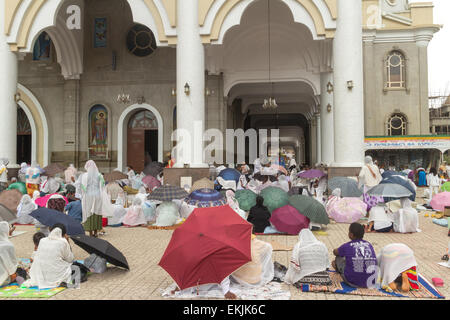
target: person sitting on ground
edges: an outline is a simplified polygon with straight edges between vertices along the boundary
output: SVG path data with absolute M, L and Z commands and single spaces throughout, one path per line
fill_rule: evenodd
M 274 277 L 274 265 L 272 257 L 273 249 L 271 244 L 257 239 L 255 235 L 252 235 L 251 246 L 251 252 L 252 260 L 231 274 L 230 279 L 236 282 L 243 286 L 252 288 L 257 287 L 261 287 L 272 281 Z
M 78 263 L 74 262 L 74 256 L 72 252 L 65 226 L 62 224 L 57 224 L 51 227 L 49 236 L 40 240 L 39 245 L 29 272 L 30 279 L 26 281 L 23 285 L 27 287 L 32 287 L 36 286 L 42 289 L 54 288 L 60 286 L 66 286 L 72 283 L 72 265 L 78 266 L 81 272 L 81 283 L 86 279 L 86 268 Z
M 17 211 L 17 223 L 20 224 L 24 225 L 33 224 L 34 222 L 34 218 L 29 214 L 31 213 L 39 207 L 34 203 L 34 202 L 31 197 L 27 194 L 23 195 L 19 205 L 18 204 Z
M 14 229 L 11 229 L 9 224 L 5 221 L 1 221 L 0 224 L 0 287 L 6 286 L 12 283 L 17 282 L 20 286 L 27 276 L 26 271 L 18 267 L 18 262 L 14 245 L 9 241 L 9 236 L 11 236 Z
M 70 184 L 69 184 L 65 186 L 65 196 L 67 199 L 69 203 L 74 202 L 80 200 L 80 199 L 76 197 L 76 189 L 74 185 Z
M 52 209 L 60 212 L 63 213 L 66 206 L 66 200 L 62 197 L 64 196 L 57 194 L 53 194 L 49 199 L 47 203 L 47 207 L 48 209 Z
M 75 219 L 77 221 L 81 223 L 82 223 L 82 204 L 80 200 L 72 202 L 71 202 L 65 207 L 64 211 L 66 211 L 68 215 Z
M 326 272 L 330 265 L 328 250 L 325 244 L 316 239 L 313 233 L 308 229 L 302 229 L 299 234 L 299 240 L 294 247 L 288 270 L 284 278 L 284 281 L 289 284 L 294 284 L 298 282 L 316 285 L 327 285 L 331 281 L 328 275 L 323 273 Z
M 126 214 L 123 219 L 123 223 L 124 225 L 129 227 L 144 226 L 148 223 L 143 212 L 142 205 L 142 200 L 139 198 L 135 198 L 133 201 L 132 206 L 128 209 Z
M 381 287 L 389 291 L 396 290 L 404 292 L 408 292 L 411 290 L 418 290 L 419 286 L 417 268 L 418 265 L 414 256 L 414 252 L 407 246 L 401 243 L 395 243 L 387 245 L 383 248 L 378 256 L 379 277 L 381 280 Z
M 418 213 L 416 209 L 412 208 L 411 204 L 411 200 L 407 198 L 403 198 L 399 200 L 401 201 L 402 208 L 393 214 L 393 222 L 394 220 L 393 227 L 394 231 L 400 233 L 411 233 L 420 232 L 419 227 L 419 222 Z
M 42 239 L 46 237 L 44 233 L 40 232 L 38 232 L 33 235 L 34 250 L 30 258 L 31 262 L 33 262 L 41 240 Z
M 253 224 L 253 233 L 263 233 L 266 227 L 270 226 L 269 220 L 271 215 L 268 209 L 264 204 L 264 198 L 259 195 L 256 199 L 256 205 L 251 208 L 248 216 L 247 221 Z
M 351 241 L 344 244 L 340 247 L 332 251 L 336 258 L 332 263 L 333 268 L 341 275 L 345 283 L 352 287 L 357 287 L 366 288 L 370 285 L 368 281 L 372 274 L 370 273 L 371 267 L 377 265 L 377 259 L 373 246 L 367 241 L 363 240 L 364 234 L 364 227 L 358 223 L 352 223 L 349 228 L 349 232 L 348 236 Z
M 369 212 L 369 218 L 368 220 L 369 224 L 365 226 L 365 232 L 374 232 L 385 233 L 394 232 L 394 227 L 393 218 L 390 217 L 390 212 L 388 208 L 385 203 L 378 203 L 376 206 L 371 208 Z

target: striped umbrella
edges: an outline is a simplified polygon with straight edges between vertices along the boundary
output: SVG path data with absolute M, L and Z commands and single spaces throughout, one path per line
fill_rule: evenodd
M 289 198 L 288 193 L 281 189 L 276 187 L 268 187 L 264 189 L 263 189 L 260 194 L 264 199 L 264 204 L 269 210 L 272 214 L 272 211 L 288 204 L 288 202 Z
M 294 207 L 305 216 L 313 222 L 320 224 L 329 224 L 329 218 L 324 206 L 314 198 L 302 195 L 294 195 L 289 197 L 289 204 Z
M 223 206 L 227 204 L 227 202 L 223 195 L 219 192 L 215 190 L 211 189 L 200 189 L 193 192 L 185 198 L 185 202 L 189 205 L 196 206 L 194 207 L 201 208 L 214 207 Z
M 328 185 L 329 189 L 332 191 L 335 189 L 340 188 L 341 190 L 341 196 L 344 197 L 351 197 L 358 198 L 363 195 L 362 191 L 358 188 L 358 183 L 354 180 L 349 178 L 343 177 L 336 177 L 329 180 Z
M 257 196 L 253 191 L 245 189 L 241 190 L 237 190 L 235 194 L 235 197 L 239 204 L 240 209 L 244 210 L 245 211 L 250 211 L 251 208 L 256 205 L 256 200 Z
M 150 194 L 148 198 L 149 200 L 166 201 L 171 201 L 175 199 L 184 199 L 188 194 L 185 190 L 180 187 L 169 185 L 164 185 L 157 188 Z

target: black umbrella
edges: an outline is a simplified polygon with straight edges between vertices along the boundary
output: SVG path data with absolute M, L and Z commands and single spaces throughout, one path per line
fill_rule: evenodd
M 106 259 L 106 261 L 116 266 L 124 268 L 129 270 L 129 266 L 127 261 L 123 254 L 111 244 L 109 242 L 99 238 L 91 237 L 84 235 L 76 235 L 70 237 L 77 245 L 90 254 L 96 253 L 96 255 Z
M 5 206 L 1 204 L 0 205 L 0 221 L 5 221 L 11 224 L 17 221 L 17 216 L 9 209 Z
M 75 235 L 84 234 L 85 231 L 83 227 L 78 221 L 71 217 L 65 214 L 55 210 L 46 208 L 39 208 L 33 211 L 30 215 L 37 220 L 43 225 L 51 227 L 58 223 L 63 224 L 66 228 L 67 234 L 71 236 L 71 235 Z

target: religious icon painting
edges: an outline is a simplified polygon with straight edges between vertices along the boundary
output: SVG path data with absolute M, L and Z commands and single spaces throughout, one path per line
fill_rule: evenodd
M 105 18 L 95 18 L 94 27 L 94 48 L 103 48 L 107 47 L 107 19 Z
M 45 32 L 42 32 L 37 39 L 34 45 L 33 54 L 33 60 L 36 61 L 43 61 L 50 60 L 51 48 L 51 39 L 49 35 Z
M 108 150 L 108 113 L 106 109 L 103 105 L 96 105 L 91 108 L 89 115 L 89 158 L 107 158 Z

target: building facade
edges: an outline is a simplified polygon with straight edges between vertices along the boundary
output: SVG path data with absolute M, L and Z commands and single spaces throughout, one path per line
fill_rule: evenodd
M 197 133 L 214 127 L 224 133 L 226 129 L 280 129 L 280 147 L 296 154 L 297 161 L 313 164 L 323 162 L 336 167 L 360 167 L 366 150 L 365 136 L 429 135 L 427 46 L 440 27 L 433 22 L 433 4 L 429 2 L 409 4 L 407 0 L 16 0 L 5 0 L 0 10 L 0 100 L 0 136 L 0 156 L 9 158 L 12 165 L 25 161 L 39 163 L 42 167 L 53 162 L 82 164 L 89 159 L 95 160 L 104 172 L 130 164 L 139 170 L 150 159 L 164 162 L 166 153 L 173 148 L 172 133 L 176 128 L 192 136 L 189 146 L 192 158 L 176 157 L 177 166 L 204 167 L 203 152 L 205 144 Z M 278 108 L 262 108 L 264 99 L 275 97 Z

